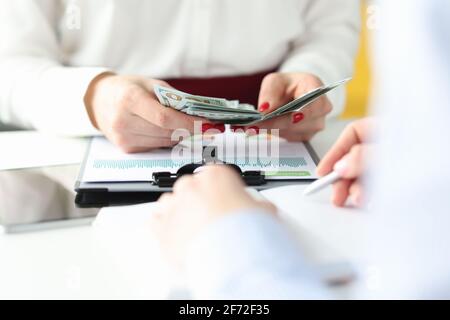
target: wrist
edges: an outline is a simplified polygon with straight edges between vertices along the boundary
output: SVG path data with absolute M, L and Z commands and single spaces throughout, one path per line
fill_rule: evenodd
M 110 77 L 117 75 L 112 72 L 105 72 L 98 75 L 93 79 L 89 85 L 84 98 L 84 104 L 90 120 L 93 126 L 97 129 L 99 129 L 96 119 L 94 109 L 96 98 L 97 92 L 98 94 L 100 84 L 106 79 Z

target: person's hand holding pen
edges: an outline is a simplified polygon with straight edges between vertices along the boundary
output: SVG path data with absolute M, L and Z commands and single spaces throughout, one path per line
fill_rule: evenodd
M 373 125 L 375 120 L 371 118 L 367 118 L 353 122 L 346 128 L 337 141 L 320 163 L 317 170 L 318 175 L 322 177 L 327 175 L 334 171 L 340 180 L 334 183 L 332 200 L 333 204 L 339 207 L 344 206 L 349 198 L 355 206 L 363 206 L 365 202 L 364 188 L 361 179 L 365 171 L 366 165 L 365 160 L 371 146 L 369 143 Z

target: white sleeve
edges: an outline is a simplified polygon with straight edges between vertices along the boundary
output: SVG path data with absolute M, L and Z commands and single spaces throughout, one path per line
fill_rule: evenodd
M 59 134 L 78 136 L 89 135 L 97 133 L 90 121 L 85 108 L 84 99 L 88 86 L 95 77 L 108 70 L 101 67 L 85 67 L 77 68 L 64 66 L 64 60 L 58 40 L 57 27 L 62 15 L 59 1 L 49 0 L 18 0 L 14 1 L 0 0 L 0 118 L 2 122 Z
M 367 194 L 372 194 L 370 220 L 366 221 L 371 227 L 367 229 L 367 263 L 370 267 L 367 276 L 372 277 L 370 289 L 366 293 L 370 299 L 450 299 L 450 293 L 450 128 L 449 124 L 450 116 L 450 2 L 438 0 L 397 0 L 393 1 L 378 1 L 379 9 L 383 13 L 382 22 L 374 36 L 374 69 L 376 73 L 377 101 L 373 107 L 379 117 L 376 135 L 379 145 L 370 164 L 371 170 L 368 179 L 371 189 Z
M 305 72 L 317 75 L 326 85 L 353 75 L 354 63 L 359 43 L 359 35 L 361 20 L 359 0 L 310 0 L 302 12 L 306 30 L 300 38 L 292 44 L 291 52 L 281 68 L 281 72 Z M 331 116 L 339 115 L 343 110 L 345 99 L 345 88 L 339 88 L 328 94 L 334 108 Z
M 186 263 L 189 289 L 194 298 L 199 299 L 323 299 L 332 298 L 326 287 L 320 280 L 313 267 L 308 264 L 301 250 L 288 230 L 278 220 L 268 213 L 256 210 L 250 210 L 229 215 L 220 219 L 211 225 L 191 243 Z

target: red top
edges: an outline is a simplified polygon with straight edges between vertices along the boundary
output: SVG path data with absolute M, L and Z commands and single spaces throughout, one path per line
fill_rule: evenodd
M 171 79 L 166 80 L 170 85 L 179 90 L 190 94 L 206 96 L 210 97 L 223 98 L 230 100 L 238 100 L 242 103 L 248 103 L 258 107 L 258 98 L 262 81 L 266 75 L 275 71 L 267 71 L 256 74 L 243 76 L 220 77 L 210 78 L 193 78 Z

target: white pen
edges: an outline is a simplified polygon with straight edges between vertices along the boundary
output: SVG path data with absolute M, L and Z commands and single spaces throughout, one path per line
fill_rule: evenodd
M 341 177 L 337 172 L 334 171 L 329 174 L 314 182 L 306 188 L 303 194 L 305 196 L 311 195 L 338 181 L 342 178 Z

